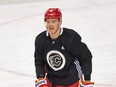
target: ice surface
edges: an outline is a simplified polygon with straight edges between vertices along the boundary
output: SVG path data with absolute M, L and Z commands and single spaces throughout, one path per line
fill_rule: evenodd
M 8 4 L 8 0 L 5 0 L 7 4 L 0 4 L 0 87 L 34 87 L 35 74 L 34 59 L 33 54 L 34 56 L 34 42 L 35 38 L 41 31 L 45 30 L 44 22 L 43 21 L 44 13 L 48 8 L 53 7 L 59 7 L 61 10 L 63 14 L 63 22 L 62 27 L 66 27 L 71 28 L 75 30 L 81 35 L 83 39 L 82 40 L 87 44 L 93 55 L 93 68 L 92 79 L 95 83 L 95 87 L 116 87 L 115 78 L 116 80 L 116 67 L 115 69 L 116 63 L 116 10 L 116 0 L 43 0 L 39 0 L 35 2 L 27 3 L 20 3 L 16 2 L 12 4 Z

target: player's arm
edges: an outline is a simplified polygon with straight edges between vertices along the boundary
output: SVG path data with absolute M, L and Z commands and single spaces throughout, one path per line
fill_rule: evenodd
M 36 38 L 35 43 L 35 51 L 34 55 L 35 59 L 34 61 L 35 63 L 35 67 L 37 80 L 35 82 L 35 87 L 47 87 L 46 84 L 47 84 L 45 78 L 44 80 L 45 76 L 45 70 L 44 66 L 45 68 L 45 63 L 44 59 L 42 55 L 42 47 L 40 43 L 41 41 Z
M 79 34 L 77 33 L 72 34 L 74 35 L 72 41 L 69 42 L 71 42 L 69 46 L 67 47 L 71 47 L 69 51 L 75 56 L 76 56 L 76 59 L 77 57 L 80 63 L 80 65 L 82 69 L 84 76 L 83 84 L 88 84 L 89 83 L 91 79 L 92 67 L 92 55 L 86 44 L 81 41 L 81 38 Z
M 83 74 L 83 78 L 81 78 L 81 84 L 82 82 L 81 87 L 93 87 L 94 83 L 95 82 L 91 82 L 91 78 L 92 68 L 92 55 L 86 44 L 82 42 L 78 42 L 79 45 L 78 49 L 79 47 L 79 55 L 78 59 L 80 63 L 80 65 L 82 69 Z
M 43 59 L 41 58 L 43 58 L 41 54 L 39 53 L 37 49 L 35 51 L 35 64 L 36 76 L 39 80 L 39 78 L 44 78 L 45 76 L 45 70 L 44 66 L 45 64 Z
M 35 48 L 34 57 L 35 59 L 34 60 L 36 73 L 36 77 L 39 78 L 44 78 L 45 76 L 45 70 L 44 65 L 45 67 L 45 62 L 43 56 L 42 52 L 43 54 L 42 42 L 40 37 L 38 37 L 40 36 L 36 37 L 35 42 Z
M 35 62 L 36 76 L 37 78 L 35 82 L 35 87 L 48 87 L 47 84 L 47 82 L 45 78 L 45 73 L 44 62 L 42 58 L 41 60 L 42 56 L 38 51 L 36 48 L 35 53 Z
M 81 41 L 81 36 L 77 33 L 75 32 L 72 37 L 72 41 L 70 41 L 68 46 L 69 50 L 68 50 L 71 54 L 72 52 L 72 55 L 76 57 L 79 61 L 81 67 L 84 75 L 84 79 L 86 80 L 90 80 L 91 79 L 92 67 L 92 55 L 86 44 Z

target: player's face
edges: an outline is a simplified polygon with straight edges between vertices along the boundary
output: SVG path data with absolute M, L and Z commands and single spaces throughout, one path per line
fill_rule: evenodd
M 45 24 L 46 22 L 46 27 L 49 33 L 54 34 L 58 31 L 59 28 L 60 30 L 61 23 L 61 19 L 46 19 Z

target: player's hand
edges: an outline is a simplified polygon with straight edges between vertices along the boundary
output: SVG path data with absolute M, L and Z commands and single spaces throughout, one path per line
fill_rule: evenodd
M 35 87 L 48 87 L 47 82 L 44 78 L 40 78 L 36 80 L 35 81 Z

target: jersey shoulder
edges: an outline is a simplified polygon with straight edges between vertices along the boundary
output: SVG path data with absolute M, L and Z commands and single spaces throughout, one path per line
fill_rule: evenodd
M 64 34 L 65 37 L 69 39 L 76 39 L 81 40 L 81 37 L 75 30 L 67 28 L 63 28 Z
M 35 43 L 40 44 L 41 44 L 46 40 L 44 40 L 46 36 L 46 31 L 41 32 L 39 35 L 37 35 L 35 39 Z

